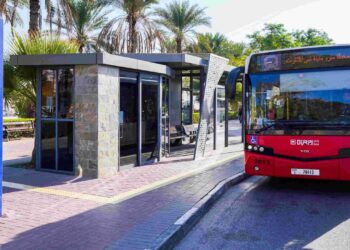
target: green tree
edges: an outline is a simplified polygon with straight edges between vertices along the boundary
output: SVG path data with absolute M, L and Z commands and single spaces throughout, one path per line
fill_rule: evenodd
M 238 43 L 231 41 L 223 35 L 218 33 L 215 34 L 208 33 L 204 34 L 197 34 L 197 41 L 193 43 L 188 47 L 187 51 L 194 53 L 213 53 L 226 58 L 230 59 L 230 64 L 236 66 L 244 66 L 246 58 L 249 56 L 252 50 L 250 49 L 248 45 L 242 42 Z
M 196 53 L 213 53 L 218 55 L 222 55 L 225 54 L 227 46 L 229 43 L 228 39 L 223 35 L 219 33 L 211 34 L 213 33 L 207 33 L 203 34 L 197 34 L 197 41 L 191 44 L 188 48 L 189 51 Z
M 122 53 L 126 52 L 130 53 L 143 52 L 150 52 L 154 50 L 157 43 L 162 41 L 162 35 L 153 21 L 149 12 L 149 9 L 154 5 L 158 3 L 158 0 L 103 0 L 99 2 L 105 6 L 114 7 L 122 11 L 122 14 L 114 17 L 111 21 L 106 24 L 99 35 L 98 42 L 104 49 L 111 53 Z
M 262 31 L 257 31 L 252 34 L 247 36 L 250 40 L 250 44 L 251 48 L 255 51 L 259 51 L 279 49 L 286 48 L 299 47 L 321 45 L 327 45 L 333 42 L 326 32 L 320 31 L 316 29 L 312 29 L 290 32 L 287 31 L 283 24 L 266 24 Z
M 2 14 L 6 22 L 9 22 L 12 28 L 17 24 L 23 25 L 23 21 L 21 18 L 18 13 L 18 8 L 21 8 L 27 6 L 27 0 L 0 0 L 0 17 Z
M 190 5 L 189 1 L 177 1 L 177 0 L 169 4 L 167 4 L 165 8 L 155 8 L 155 14 L 160 18 L 156 21 L 168 30 L 173 36 L 176 42 L 177 46 L 177 52 L 181 54 L 184 48 L 184 43 L 186 43 L 190 35 L 196 34 L 195 28 L 202 25 L 206 26 L 210 26 L 210 19 L 205 13 L 206 8 L 201 8 L 198 4 Z
M 52 33 L 52 29 L 53 19 L 56 14 L 58 19 L 56 23 L 61 24 L 61 19 L 63 15 L 65 21 L 65 25 L 71 26 L 72 22 L 72 14 L 68 4 L 69 1 L 65 0 L 56 0 L 57 4 L 56 9 L 53 5 L 53 1 L 49 0 L 45 0 L 45 7 L 47 12 L 47 16 L 46 20 L 50 25 L 50 30 Z M 41 11 L 40 0 L 29 0 L 29 28 L 28 33 L 30 36 L 34 36 L 41 31 Z M 89 2 L 94 0 L 88 0 Z
M 253 51 L 251 47 L 247 44 L 243 42 L 239 42 L 241 43 L 233 43 L 231 48 L 232 54 L 227 57 L 228 58 L 230 59 L 230 64 L 238 67 L 239 66 L 245 66 L 245 64 L 246 60 Z
M 106 24 L 107 20 L 107 16 L 108 12 L 103 11 L 103 6 L 95 2 L 82 0 L 68 0 L 67 3 L 71 12 L 72 18 L 72 22 L 71 26 L 62 26 L 67 30 L 69 37 L 77 43 L 79 47 L 79 52 L 82 53 L 84 49 L 89 49 L 90 45 L 95 46 L 97 38 L 95 32 L 100 29 Z
M 4 64 L 4 93 L 5 101 L 14 105 L 16 110 L 20 116 L 26 116 L 34 114 L 36 99 L 36 70 L 30 67 L 20 67 L 22 66 L 15 67 L 6 62 Z M 33 33 L 29 36 L 20 36 L 16 34 L 10 46 L 10 53 L 14 55 L 50 54 L 61 54 L 78 53 L 79 46 L 74 42 L 67 40 L 62 40 L 57 36 L 51 34 L 44 34 L 42 35 Z M 32 163 L 35 164 L 35 152 L 36 150 L 35 146 L 32 155 Z M 26 110 L 27 114 L 25 114 Z
M 300 47 L 310 46 L 323 45 L 328 45 L 333 43 L 333 40 L 329 37 L 327 33 L 319 30 L 311 28 L 307 30 L 303 30 L 292 32 L 292 35 L 295 41 L 295 46 Z
M 177 51 L 177 45 L 175 40 L 173 39 L 164 39 L 161 45 L 161 52 L 164 53 L 176 53 Z
M 32 107 L 35 107 L 36 95 L 36 78 L 35 69 L 28 67 L 14 67 L 5 61 L 4 66 L 4 98 L 7 103 L 16 104 L 20 100 L 27 103 Z M 78 45 L 73 42 L 61 40 L 56 36 L 50 35 L 32 35 L 31 37 L 15 35 L 10 46 L 10 53 L 14 55 L 50 54 L 59 54 L 74 53 L 78 52 Z
M 247 36 L 250 40 L 250 45 L 253 50 L 258 51 L 271 50 L 285 48 L 294 47 L 294 42 L 293 37 L 286 29 L 283 24 L 265 24 L 265 25 L 262 31 L 257 31 L 252 34 Z

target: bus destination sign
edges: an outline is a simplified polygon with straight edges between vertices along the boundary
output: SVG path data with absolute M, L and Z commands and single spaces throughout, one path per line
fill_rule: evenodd
M 350 47 L 338 48 L 326 48 L 313 49 L 305 51 L 290 51 L 257 55 L 254 55 L 251 59 L 249 70 L 250 73 L 254 73 L 263 72 L 283 70 L 304 69 L 320 68 L 331 67 L 341 67 L 350 66 Z

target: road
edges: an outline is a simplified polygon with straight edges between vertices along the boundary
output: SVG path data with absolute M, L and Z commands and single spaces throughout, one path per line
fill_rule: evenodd
M 338 250 L 350 249 L 350 182 L 319 181 L 284 179 L 274 179 L 263 177 L 250 177 L 245 181 L 231 188 L 212 208 L 177 247 L 177 249 L 327 249 Z

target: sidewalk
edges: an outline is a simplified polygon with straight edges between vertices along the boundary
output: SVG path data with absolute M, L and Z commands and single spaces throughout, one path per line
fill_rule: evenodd
M 28 163 L 31 161 L 32 153 L 34 146 L 34 138 L 23 138 L 19 140 L 4 141 L 3 144 L 3 165 L 6 166 L 24 164 Z
M 5 168 L 4 179 L 4 210 L 6 217 L 0 219 L 0 242 L 2 249 L 102 249 L 106 248 L 127 249 L 143 249 L 149 247 L 156 238 L 222 180 L 234 174 L 243 170 L 242 153 L 242 145 L 237 137 L 237 144 L 225 149 L 211 152 L 210 156 L 198 161 L 190 161 L 190 156 L 186 157 L 170 158 L 160 163 L 122 172 L 116 176 L 98 180 L 40 172 L 30 170 L 11 168 Z M 241 158 L 238 160 L 228 160 L 233 158 Z

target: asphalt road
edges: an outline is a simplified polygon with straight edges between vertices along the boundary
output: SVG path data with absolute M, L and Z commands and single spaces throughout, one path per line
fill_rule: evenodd
M 179 245 L 176 249 L 323 249 L 342 250 L 350 249 L 350 182 L 319 181 L 284 179 L 273 179 L 262 177 L 250 177 L 245 181 L 229 190 L 212 208 Z

